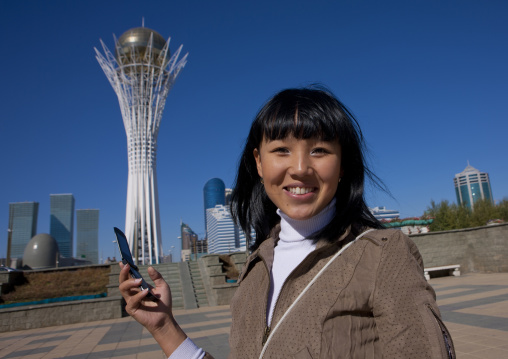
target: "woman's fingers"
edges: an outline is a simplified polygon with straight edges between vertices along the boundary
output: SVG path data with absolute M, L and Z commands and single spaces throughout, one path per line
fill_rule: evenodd
M 128 264 L 124 264 L 120 262 L 121 272 L 120 270 L 119 278 L 119 282 L 120 284 L 129 279 L 130 277 L 129 270 L 130 268 Z
M 148 270 L 147 270 L 150 277 L 156 286 L 158 288 L 164 286 L 168 286 L 167 283 L 159 272 L 152 267 L 149 267 Z

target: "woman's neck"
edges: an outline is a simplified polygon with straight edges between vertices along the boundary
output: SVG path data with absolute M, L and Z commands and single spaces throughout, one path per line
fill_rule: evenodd
M 281 218 L 280 226 L 282 227 L 279 235 L 280 240 L 287 241 L 297 241 L 305 239 L 324 228 L 331 221 L 335 214 L 335 198 L 333 198 L 331 202 L 318 214 L 306 220 L 296 220 L 289 217 L 279 209 L 277 209 L 277 213 Z

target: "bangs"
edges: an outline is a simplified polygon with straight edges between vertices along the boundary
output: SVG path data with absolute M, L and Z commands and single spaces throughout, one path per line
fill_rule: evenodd
M 297 139 L 306 139 L 315 138 L 324 141 L 331 142 L 339 139 L 336 123 L 326 112 L 322 111 L 315 107 L 301 106 L 299 102 L 289 104 L 281 104 L 265 117 L 262 121 L 262 129 L 264 138 L 270 141 L 283 139 L 292 136 Z

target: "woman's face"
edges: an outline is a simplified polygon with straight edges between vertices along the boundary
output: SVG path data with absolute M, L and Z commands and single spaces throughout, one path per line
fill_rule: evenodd
M 342 175 L 341 162 L 341 145 L 337 142 L 328 142 L 317 139 L 298 139 L 290 136 L 281 140 L 267 141 L 265 137 L 261 144 L 253 153 L 256 161 L 258 174 L 263 179 L 266 192 L 271 201 L 281 210 L 292 219 L 302 220 L 310 218 L 322 211 L 332 200 L 337 190 L 338 184 Z

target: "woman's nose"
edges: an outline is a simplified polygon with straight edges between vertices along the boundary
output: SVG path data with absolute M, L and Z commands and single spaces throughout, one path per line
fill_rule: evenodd
M 309 157 L 304 154 L 300 154 L 300 155 L 295 154 L 292 159 L 290 167 L 288 171 L 290 175 L 305 175 L 309 174 L 312 170 L 311 162 Z

